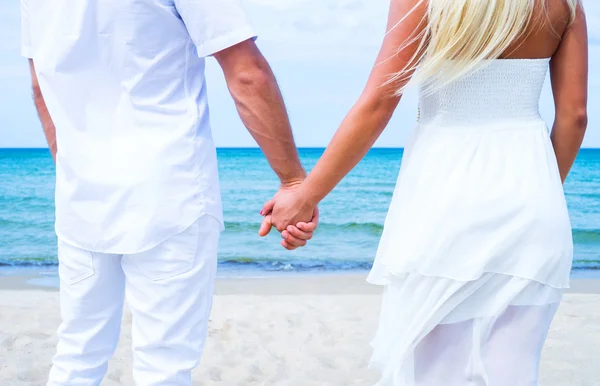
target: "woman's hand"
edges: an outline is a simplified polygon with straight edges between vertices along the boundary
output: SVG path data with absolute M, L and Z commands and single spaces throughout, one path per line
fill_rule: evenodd
M 281 232 L 281 235 L 284 240 L 280 243 L 283 247 L 289 250 L 293 250 L 306 245 L 308 240 L 312 239 L 314 232 L 318 226 L 319 218 L 319 209 L 315 208 L 312 219 L 309 223 L 301 222 L 295 226 L 289 225 L 285 231 Z
M 294 190 L 295 191 L 286 191 L 280 192 L 271 200 L 266 203 L 263 208 L 263 213 L 271 213 L 271 221 L 274 227 L 280 232 L 286 231 L 288 226 L 297 224 L 300 222 L 307 222 L 311 220 L 313 216 L 314 208 L 309 205 L 305 199 L 298 194 L 298 191 Z
M 310 205 L 299 193 L 295 188 L 283 188 L 269 201 L 264 204 L 261 214 L 265 217 L 258 235 L 265 237 L 273 226 L 282 234 L 283 241 L 281 245 L 288 250 L 292 250 L 306 245 L 307 241 L 311 239 L 314 231 L 318 225 L 318 209 Z

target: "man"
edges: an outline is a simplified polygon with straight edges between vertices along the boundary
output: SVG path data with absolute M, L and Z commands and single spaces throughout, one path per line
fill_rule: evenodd
M 59 268 L 62 323 L 59 330 L 59 343 L 47 385 L 54 386 L 99 385 L 118 340 L 124 297 L 132 310 L 133 368 L 136 383 L 143 386 L 190 385 L 192 369 L 197 365 L 203 349 L 212 299 L 218 238 L 223 226 L 215 147 L 211 137 L 204 75 L 205 57 L 214 56 L 220 64 L 242 120 L 260 146 L 281 181 L 280 194 L 286 194 L 305 178 L 305 173 L 299 161 L 284 104 L 272 71 L 254 43 L 255 34 L 236 0 L 60 0 L 21 0 L 22 12 L 23 53 L 30 61 L 35 101 L 56 167 L 56 230 L 59 240 Z M 284 243 L 288 250 L 305 244 L 316 227 L 316 218 L 294 237 L 286 233 Z M 260 233 L 265 235 L 270 227 L 267 216 Z

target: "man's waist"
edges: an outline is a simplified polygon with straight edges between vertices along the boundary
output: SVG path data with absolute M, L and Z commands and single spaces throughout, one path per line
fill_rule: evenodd
M 173 196 L 171 191 L 163 191 L 168 194 L 155 194 L 143 196 L 108 194 L 104 199 L 64 196 L 56 198 L 56 233 L 60 239 L 72 245 L 86 250 L 103 253 L 125 254 L 136 253 L 152 248 L 169 237 L 182 231 L 200 217 L 206 215 L 215 217 L 223 227 L 221 201 L 218 191 L 188 191 L 185 195 Z

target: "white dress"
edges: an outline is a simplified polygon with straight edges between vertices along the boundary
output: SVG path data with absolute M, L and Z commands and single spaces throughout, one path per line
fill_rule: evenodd
M 551 322 L 564 290 L 568 287 L 573 248 L 570 222 L 558 169 L 547 127 L 539 116 L 538 103 L 548 67 L 548 59 L 488 60 L 480 69 L 430 95 L 422 94 L 420 102 L 420 119 L 410 144 L 406 147 L 398 180 L 369 282 L 385 286 L 379 329 L 373 341 L 374 352 L 371 365 L 383 373 L 378 386 L 538 386 L 538 370 L 541 351 Z

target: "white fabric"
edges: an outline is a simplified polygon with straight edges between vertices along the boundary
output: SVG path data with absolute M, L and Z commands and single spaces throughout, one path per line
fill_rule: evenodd
M 23 41 L 21 50 L 25 56 L 33 58 L 42 93 L 55 125 L 58 145 L 56 195 L 56 231 L 60 239 L 86 250 L 108 253 L 137 253 L 151 248 L 187 227 L 203 214 L 213 215 L 223 224 L 215 147 L 211 134 L 204 71 L 204 57 L 256 36 L 237 0 L 168 0 L 124 1 L 72 0 L 21 0 Z
M 441 385 L 440 380 L 444 379 L 443 385 L 448 386 L 482 385 L 497 386 L 538 386 L 540 357 L 550 324 L 558 305 L 558 303 L 535 307 L 510 306 L 501 316 L 489 319 L 477 319 L 454 324 L 439 325 L 423 339 L 416 348 L 414 357 L 415 369 L 415 385 L 426 386 Z M 514 350 L 517 343 L 519 350 Z
M 477 280 L 464 282 L 438 277 L 430 277 L 412 273 L 397 277 L 386 286 L 384 291 L 379 328 L 372 343 L 374 350 L 371 366 L 381 371 L 382 377 L 377 386 L 538 386 L 537 381 L 541 351 L 557 307 L 561 300 L 563 291 L 536 282 L 507 275 L 487 273 Z
M 551 322 L 564 290 L 568 287 L 573 250 L 570 222 L 555 157 L 546 126 L 539 116 L 538 102 L 548 66 L 548 59 L 489 61 L 479 70 L 433 93 L 423 92 L 420 101 L 421 117 L 410 145 L 405 149 L 401 169 L 374 265 L 368 279 L 372 283 L 386 286 L 378 331 L 373 341 L 372 366 L 381 370 L 382 377 L 377 386 L 537 386 L 540 355 Z
M 128 255 L 96 253 L 80 249 L 59 241 L 61 315 L 63 320 L 58 333 L 59 342 L 47 386 L 99 386 L 107 368 L 107 362 L 114 352 L 119 337 L 124 298 L 126 298 L 132 317 L 133 372 L 136 384 L 146 386 L 185 386 L 191 384 L 191 371 L 199 362 L 204 346 L 212 303 L 214 280 L 216 273 L 219 232 L 217 220 L 210 216 L 204 216 L 183 232 L 175 235 L 149 251 Z
M 462 281 L 478 279 L 484 272 L 495 272 L 527 278 L 559 288 L 568 288 L 573 249 L 570 221 L 555 156 L 546 126 L 539 116 L 538 102 L 548 66 L 548 59 L 534 60 L 498 60 L 433 94 L 421 98 L 421 120 L 404 155 L 394 195 L 387 217 L 376 260 L 368 281 L 384 285 L 391 276 L 407 272 L 419 272 L 425 275 L 447 277 Z

